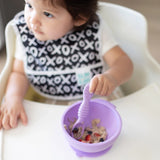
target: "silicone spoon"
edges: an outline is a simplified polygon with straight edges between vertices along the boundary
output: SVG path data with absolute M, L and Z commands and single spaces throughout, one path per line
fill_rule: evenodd
M 82 128 L 81 134 L 79 138 L 83 135 L 84 131 L 84 129 L 92 122 L 89 122 L 89 118 L 90 106 L 89 104 L 91 97 L 94 95 L 90 93 L 89 90 L 89 83 L 84 87 L 83 94 L 83 100 L 78 110 L 78 118 L 74 125 L 73 126 L 72 131 L 72 135 L 73 137 L 73 133 L 75 129 L 78 130 L 76 129 Z

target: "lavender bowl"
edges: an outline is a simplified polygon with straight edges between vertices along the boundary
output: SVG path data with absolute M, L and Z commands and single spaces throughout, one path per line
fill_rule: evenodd
M 88 143 L 83 143 L 79 141 L 78 141 L 71 136 L 64 127 L 64 125 L 67 125 L 68 126 L 70 122 L 69 123 L 68 119 L 72 121 L 75 119 L 73 118 L 78 118 L 78 109 L 81 103 L 81 101 L 74 104 L 67 109 L 64 114 L 62 118 L 62 125 L 63 131 L 67 141 L 69 142 L 69 144 L 74 151 L 76 151 L 76 153 L 78 156 L 82 156 L 93 157 L 99 156 L 105 153 L 111 148 L 115 141 L 118 137 L 121 131 L 122 123 L 119 113 L 116 110 L 114 105 L 107 101 L 105 101 L 100 99 L 90 100 L 90 117 L 89 117 L 91 121 L 94 119 L 100 119 L 100 126 L 102 126 L 106 128 L 108 134 L 107 139 L 103 142 L 90 144 Z

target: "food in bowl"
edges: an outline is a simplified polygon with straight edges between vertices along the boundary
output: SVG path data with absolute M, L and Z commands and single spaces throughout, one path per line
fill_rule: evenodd
M 99 126 L 100 122 L 100 119 L 96 119 L 92 120 L 92 127 L 89 127 L 85 128 L 84 132 L 82 136 L 80 136 L 81 134 L 82 129 L 81 127 L 79 128 L 74 128 L 73 130 L 73 126 L 77 119 L 76 120 L 76 117 L 74 121 L 69 120 L 70 124 L 68 127 L 68 131 L 71 136 L 77 140 L 84 143 L 97 143 L 105 141 L 107 138 L 107 132 L 105 127 L 101 126 Z M 64 126 L 67 131 L 67 127 L 65 124 Z

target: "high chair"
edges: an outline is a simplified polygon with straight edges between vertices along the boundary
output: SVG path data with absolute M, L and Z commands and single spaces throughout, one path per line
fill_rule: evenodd
M 134 65 L 134 73 L 130 80 L 122 86 L 126 96 L 112 102 L 119 108 L 117 108 L 122 118 L 123 126 L 121 135 L 118 141 L 112 149 L 112 151 L 100 157 L 94 158 L 97 160 L 102 160 L 111 159 L 109 160 L 134 159 L 140 160 L 143 159 L 151 159 L 158 160 L 158 149 L 155 147 L 160 145 L 159 134 L 160 136 L 160 126 L 159 128 L 160 114 L 159 103 L 160 89 L 159 85 L 160 77 L 160 66 L 152 57 L 148 49 L 147 23 L 145 17 L 140 13 L 131 9 L 118 5 L 109 3 L 99 2 L 99 12 L 109 25 L 112 31 L 114 36 L 123 50 L 127 53 L 132 60 Z M 15 159 L 20 160 L 23 155 L 23 160 L 28 159 L 50 160 L 55 158 L 63 160 L 67 159 L 74 160 L 79 160 L 80 158 L 76 156 L 65 141 L 61 132 L 59 120 L 67 106 L 52 105 L 33 102 L 26 100 L 24 102 L 24 106 L 28 115 L 29 123 L 27 127 L 20 126 L 20 127 L 5 133 L 5 141 L 3 156 L 7 160 Z M 6 28 L 5 36 L 6 35 L 7 60 L 4 68 L 0 76 L 0 101 L 2 100 L 5 90 L 9 74 L 10 74 L 14 56 L 15 46 L 15 39 L 16 39 L 14 31 L 9 22 Z M 152 140 L 149 140 L 153 132 Z M 57 135 L 59 138 L 52 138 Z M 18 148 L 16 153 L 14 148 Z M 85 158 L 85 160 L 89 160 L 91 158 Z

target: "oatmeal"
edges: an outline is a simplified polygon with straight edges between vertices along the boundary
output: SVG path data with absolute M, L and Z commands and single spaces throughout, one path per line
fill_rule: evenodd
M 79 138 L 77 137 L 80 137 L 82 129 L 81 127 L 79 128 L 74 128 L 73 130 L 73 126 L 76 121 L 76 118 L 74 121 L 70 121 L 69 119 L 70 125 L 69 124 L 68 129 L 66 125 L 64 126 L 69 134 L 79 141 L 86 143 L 97 143 L 105 141 L 107 138 L 107 132 L 105 128 L 106 127 L 100 126 L 99 127 L 100 122 L 100 121 L 101 120 L 97 119 L 92 120 L 92 126 L 90 129 L 89 127 L 85 128 L 83 135 Z

